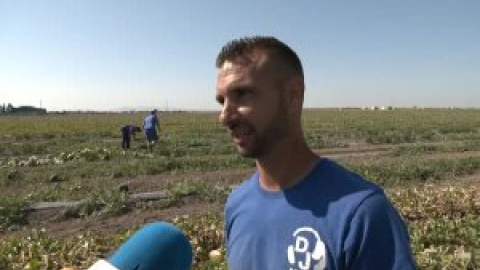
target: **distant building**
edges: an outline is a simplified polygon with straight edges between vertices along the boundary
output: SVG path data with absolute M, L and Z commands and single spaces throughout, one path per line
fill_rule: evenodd
M 23 106 L 15 107 L 10 103 L 8 103 L 8 105 L 3 104 L 0 108 L 0 114 L 46 114 L 47 110 L 43 108 L 33 107 L 35 106 Z

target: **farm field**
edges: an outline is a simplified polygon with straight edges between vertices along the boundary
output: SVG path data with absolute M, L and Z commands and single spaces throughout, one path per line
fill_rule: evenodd
M 75 114 L 50 114 L 39 116 L 0 116 L 0 269 L 60 269 L 65 266 L 75 266 L 81 269 L 86 268 L 99 258 L 107 256 L 138 228 L 151 221 L 164 220 L 180 226 L 186 233 L 195 249 L 194 270 L 227 269 L 224 261 L 217 263 L 209 261 L 208 254 L 211 250 L 220 249 L 224 255 L 223 236 L 223 206 L 230 191 L 254 171 L 254 161 L 237 156 L 225 129 L 217 122 L 217 114 L 212 112 L 165 112 L 160 115 L 161 128 L 160 141 L 152 154 L 147 150 L 141 133 L 132 142 L 132 149 L 124 155 L 120 148 L 120 127 L 125 124 L 141 124 L 145 113 Z M 480 109 L 401 109 L 389 111 L 377 111 L 309 109 L 304 112 L 303 120 L 307 142 L 322 156 L 333 159 L 382 186 L 402 215 L 408 226 L 413 250 L 419 269 L 480 269 Z

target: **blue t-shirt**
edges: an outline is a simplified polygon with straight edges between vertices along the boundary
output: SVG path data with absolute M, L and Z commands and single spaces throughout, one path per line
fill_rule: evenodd
M 408 232 L 401 218 L 379 187 L 365 180 L 360 176 L 342 167 L 331 160 L 322 158 L 304 180 L 289 189 L 277 192 L 270 192 L 260 188 L 258 172 L 234 190 L 228 199 L 225 212 L 225 222 L 228 267 L 232 270 L 314 270 L 328 269 L 385 270 L 394 269 L 403 270 L 416 269 L 410 250 Z
M 147 130 L 151 129 L 155 129 L 156 125 L 158 125 L 158 120 L 157 115 L 153 114 L 149 114 L 144 120 L 144 129 Z

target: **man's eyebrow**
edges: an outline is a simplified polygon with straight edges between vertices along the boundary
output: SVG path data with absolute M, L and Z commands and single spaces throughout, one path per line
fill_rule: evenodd
M 240 92 L 240 91 L 243 92 L 247 91 L 249 92 L 253 90 L 254 88 L 252 86 L 248 85 L 236 85 L 238 86 L 234 86 L 229 89 L 230 94 L 232 91 L 233 93 Z

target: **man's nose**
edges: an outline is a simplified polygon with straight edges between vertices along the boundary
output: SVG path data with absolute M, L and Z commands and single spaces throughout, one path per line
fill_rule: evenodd
M 237 110 L 236 106 L 232 102 L 226 101 L 225 101 L 223 105 L 222 109 L 219 116 L 219 120 L 223 125 L 228 126 L 231 121 L 237 116 Z

